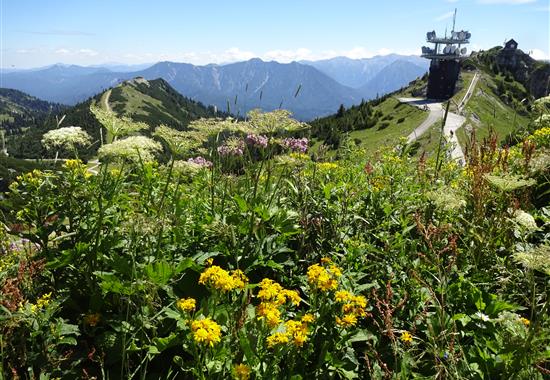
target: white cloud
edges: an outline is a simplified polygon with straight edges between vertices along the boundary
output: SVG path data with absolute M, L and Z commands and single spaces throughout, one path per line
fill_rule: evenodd
M 84 48 L 76 50 L 72 50 L 64 48 L 60 48 L 56 50 L 55 49 L 54 53 L 59 55 L 70 56 L 76 56 L 93 57 L 98 55 L 100 54 L 96 51 L 91 49 Z
M 514 5 L 523 4 L 533 3 L 537 1 L 538 0 L 478 0 L 479 3 L 486 4 L 510 4 Z
M 97 51 L 90 49 L 79 49 L 78 52 L 78 54 L 80 54 L 92 57 L 93 56 L 97 56 L 99 53 Z
M 445 13 L 435 18 L 435 21 L 441 21 L 452 18 L 454 14 L 454 11 L 450 11 L 450 12 Z
M 531 52 L 531 57 L 537 60 L 548 60 L 550 59 L 550 55 L 542 50 L 538 49 L 532 49 Z
M 63 55 L 67 55 L 71 54 L 71 51 L 67 49 L 63 48 L 62 48 L 55 50 L 55 53 L 58 54 Z
M 75 48 L 59 47 L 55 49 L 47 49 L 42 53 L 56 56 L 64 62 L 70 62 L 78 64 L 97 64 L 109 61 L 122 62 L 128 64 L 150 63 L 162 61 L 183 62 L 198 65 L 213 64 L 223 64 L 248 60 L 257 57 L 265 61 L 275 61 L 283 63 L 305 60 L 317 60 L 328 59 L 341 56 L 353 59 L 371 58 L 378 55 L 398 54 L 407 55 L 420 55 L 420 48 L 404 50 L 395 50 L 385 47 L 374 50 L 369 49 L 363 46 L 356 46 L 347 50 L 332 50 L 314 51 L 304 47 L 293 49 L 280 49 L 261 52 L 254 52 L 236 47 L 232 47 L 222 51 L 184 51 L 167 53 L 159 52 L 154 53 L 148 52 L 120 52 L 116 55 L 110 55 L 88 48 Z M 17 53 L 24 54 L 30 54 L 36 52 L 32 49 L 18 49 Z
M 310 60 L 314 58 L 312 51 L 308 49 L 304 48 L 299 48 L 295 50 L 276 50 L 268 51 L 260 57 L 265 60 L 273 60 L 279 62 L 288 62 L 304 60 Z
M 378 50 L 376 55 L 383 55 L 381 56 L 392 54 L 393 52 L 393 50 L 388 48 L 382 48 Z
M 239 61 L 248 60 L 255 57 L 256 56 L 253 52 L 240 50 L 240 49 L 236 47 L 232 47 L 221 54 L 221 62 L 226 61 Z

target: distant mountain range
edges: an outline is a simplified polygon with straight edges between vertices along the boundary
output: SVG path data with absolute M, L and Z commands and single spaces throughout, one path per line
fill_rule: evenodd
M 161 62 L 140 70 L 132 71 L 131 67 L 112 64 L 99 67 L 85 67 L 73 65 L 54 65 L 41 69 L 10 72 L 1 74 L 2 87 L 14 88 L 49 101 L 71 105 L 78 103 L 123 81 L 139 76 L 148 79 L 162 78 L 183 95 L 222 110 L 241 115 L 254 108 L 269 110 L 280 108 L 288 109 L 299 119 L 308 120 L 335 112 L 341 104 L 348 106 L 359 103 L 364 99 L 371 99 L 404 86 L 427 70 L 427 61 L 415 56 L 390 55 L 358 60 L 340 57 L 329 60 L 312 62 L 295 62 L 284 64 L 272 61 L 266 62 L 258 59 L 222 65 L 209 65 L 199 66 L 183 63 Z
M 409 61 L 403 60 L 396 60 L 382 69 L 369 81 L 358 89 L 359 91 L 365 99 L 372 99 L 394 91 L 408 85 L 413 80 L 424 75 L 428 69 L 420 66 Z
M 318 69 L 345 86 L 353 88 L 360 88 L 366 85 L 372 80 L 385 68 L 397 61 L 402 61 L 411 63 L 427 71 L 429 67 L 429 61 L 421 57 L 412 55 L 408 56 L 395 54 L 390 54 L 382 56 L 381 55 L 370 58 L 358 59 L 352 59 L 345 57 L 337 57 L 329 59 L 316 61 L 301 61 L 301 63 L 310 65 Z M 413 77 L 405 83 L 401 83 L 400 87 L 414 79 Z

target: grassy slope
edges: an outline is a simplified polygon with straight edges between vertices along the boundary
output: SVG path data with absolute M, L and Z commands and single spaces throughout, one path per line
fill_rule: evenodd
M 527 125 L 529 118 L 516 113 L 513 108 L 503 102 L 493 91 L 496 85 L 492 76 L 482 73 L 472 97 L 465 107 L 464 112 L 466 119 L 466 128 L 461 128 L 457 133 L 458 138 L 463 147 L 466 142 L 470 127 L 475 127 L 477 138 L 483 138 L 489 134 L 490 129 L 494 129 L 500 141 L 501 141 L 511 132 L 521 125 Z M 517 86 L 523 86 L 517 82 L 513 84 Z M 455 97 L 456 101 L 460 101 L 461 98 Z
M 378 125 L 372 128 L 354 131 L 350 133 L 350 138 L 360 140 L 360 146 L 366 148 L 368 152 L 373 152 L 385 145 L 395 145 L 401 137 L 405 137 L 427 118 L 428 113 L 412 106 L 400 103 L 395 97 L 390 97 L 375 108 L 384 113 Z M 384 118 L 389 122 L 389 126 L 381 130 L 379 126 Z M 398 121 L 403 118 L 405 119 L 400 124 Z
M 369 153 L 373 153 L 383 146 L 397 144 L 400 138 L 405 137 L 427 118 L 428 113 L 413 106 L 400 103 L 396 98 L 407 95 L 402 93 L 398 93 L 389 97 L 378 104 L 372 107 L 372 112 L 380 115 L 377 122 L 373 127 L 360 129 L 349 132 L 349 137 L 362 147 Z M 315 153 L 322 142 L 318 139 L 313 139 L 313 144 L 312 149 Z M 329 127 L 336 122 L 333 115 L 324 119 L 329 121 Z M 347 115 L 356 113 L 358 109 L 350 109 L 344 112 Z
M 112 89 L 109 99 L 109 104 L 114 112 L 121 116 L 127 116 L 136 121 L 141 121 L 146 123 L 153 127 L 163 124 L 179 129 L 183 129 L 193 120 L 201 118 L 215 117 L 214 107 L 208 107 L 199 102 L 194 101 L 179 94 L 164 81 L 159 79 L 148 81 L 141 79 L 134 79 Z M 221 113 L 217 116 L 224 116 Z

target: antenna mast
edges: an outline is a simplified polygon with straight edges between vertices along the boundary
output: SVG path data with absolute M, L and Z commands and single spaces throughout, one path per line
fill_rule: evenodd
M 453 32 L 455 31 L 455 27 L 456 17 L 457 9 L 456 7 L 454 11 L 453 22 L 453 26 L 452 30 Z

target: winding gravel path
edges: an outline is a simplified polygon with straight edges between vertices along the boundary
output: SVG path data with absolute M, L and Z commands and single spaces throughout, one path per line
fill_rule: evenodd
M 407 136 L 407 140 L 409 143 L 414 141 L 424 134 L 425 132 L 437 122 L 443 119 L 445 111 L 444 112 L 443 102 L 416 98 L 399 98 L 399 101 L 424 109 L 428 109 L 429 113 L 428 118 Z M 459 162 L 464 162 L 464 155 L 456 136 L 456 130 L 462 126 L 465 121 L 464 117 L 449 111 L 445 125 L 443 129 L 444 135 L 448 142 L 452 144 L 451 157 Z
M 479 79 L 479 74 L 477 71 L 474 75 L 466 93 L 457 108 L 459 113 L 449 112 L 443 130 L 446 140 L 451 143 L 452 147 L 451 154 L 452 158 L 462 164 L 464 163 L 464 154 L 457 138 L 456 132 L 464 123 L 466 119 L 462 114 L 464 108 L 474 91 L 476 85 Z M 445 113 L 444 106 L 444 102 L 434 100 L 418 98 L 398 98 L 400 102 L 412 105 L 422 109 L 427 109 L 429 112 L 427 119 L 422 123 L 411 133 L 406 137 L 409 143 L 416 140 L 438 121 L 443 119 Z
M 111 93 L 112 90 L 110 88 L 104 95 L 102 98 L 103 104 L 104 104 L 104 108 L 109 112 L 112 112 L 112 110 L 109 104 L 109 100 Z

